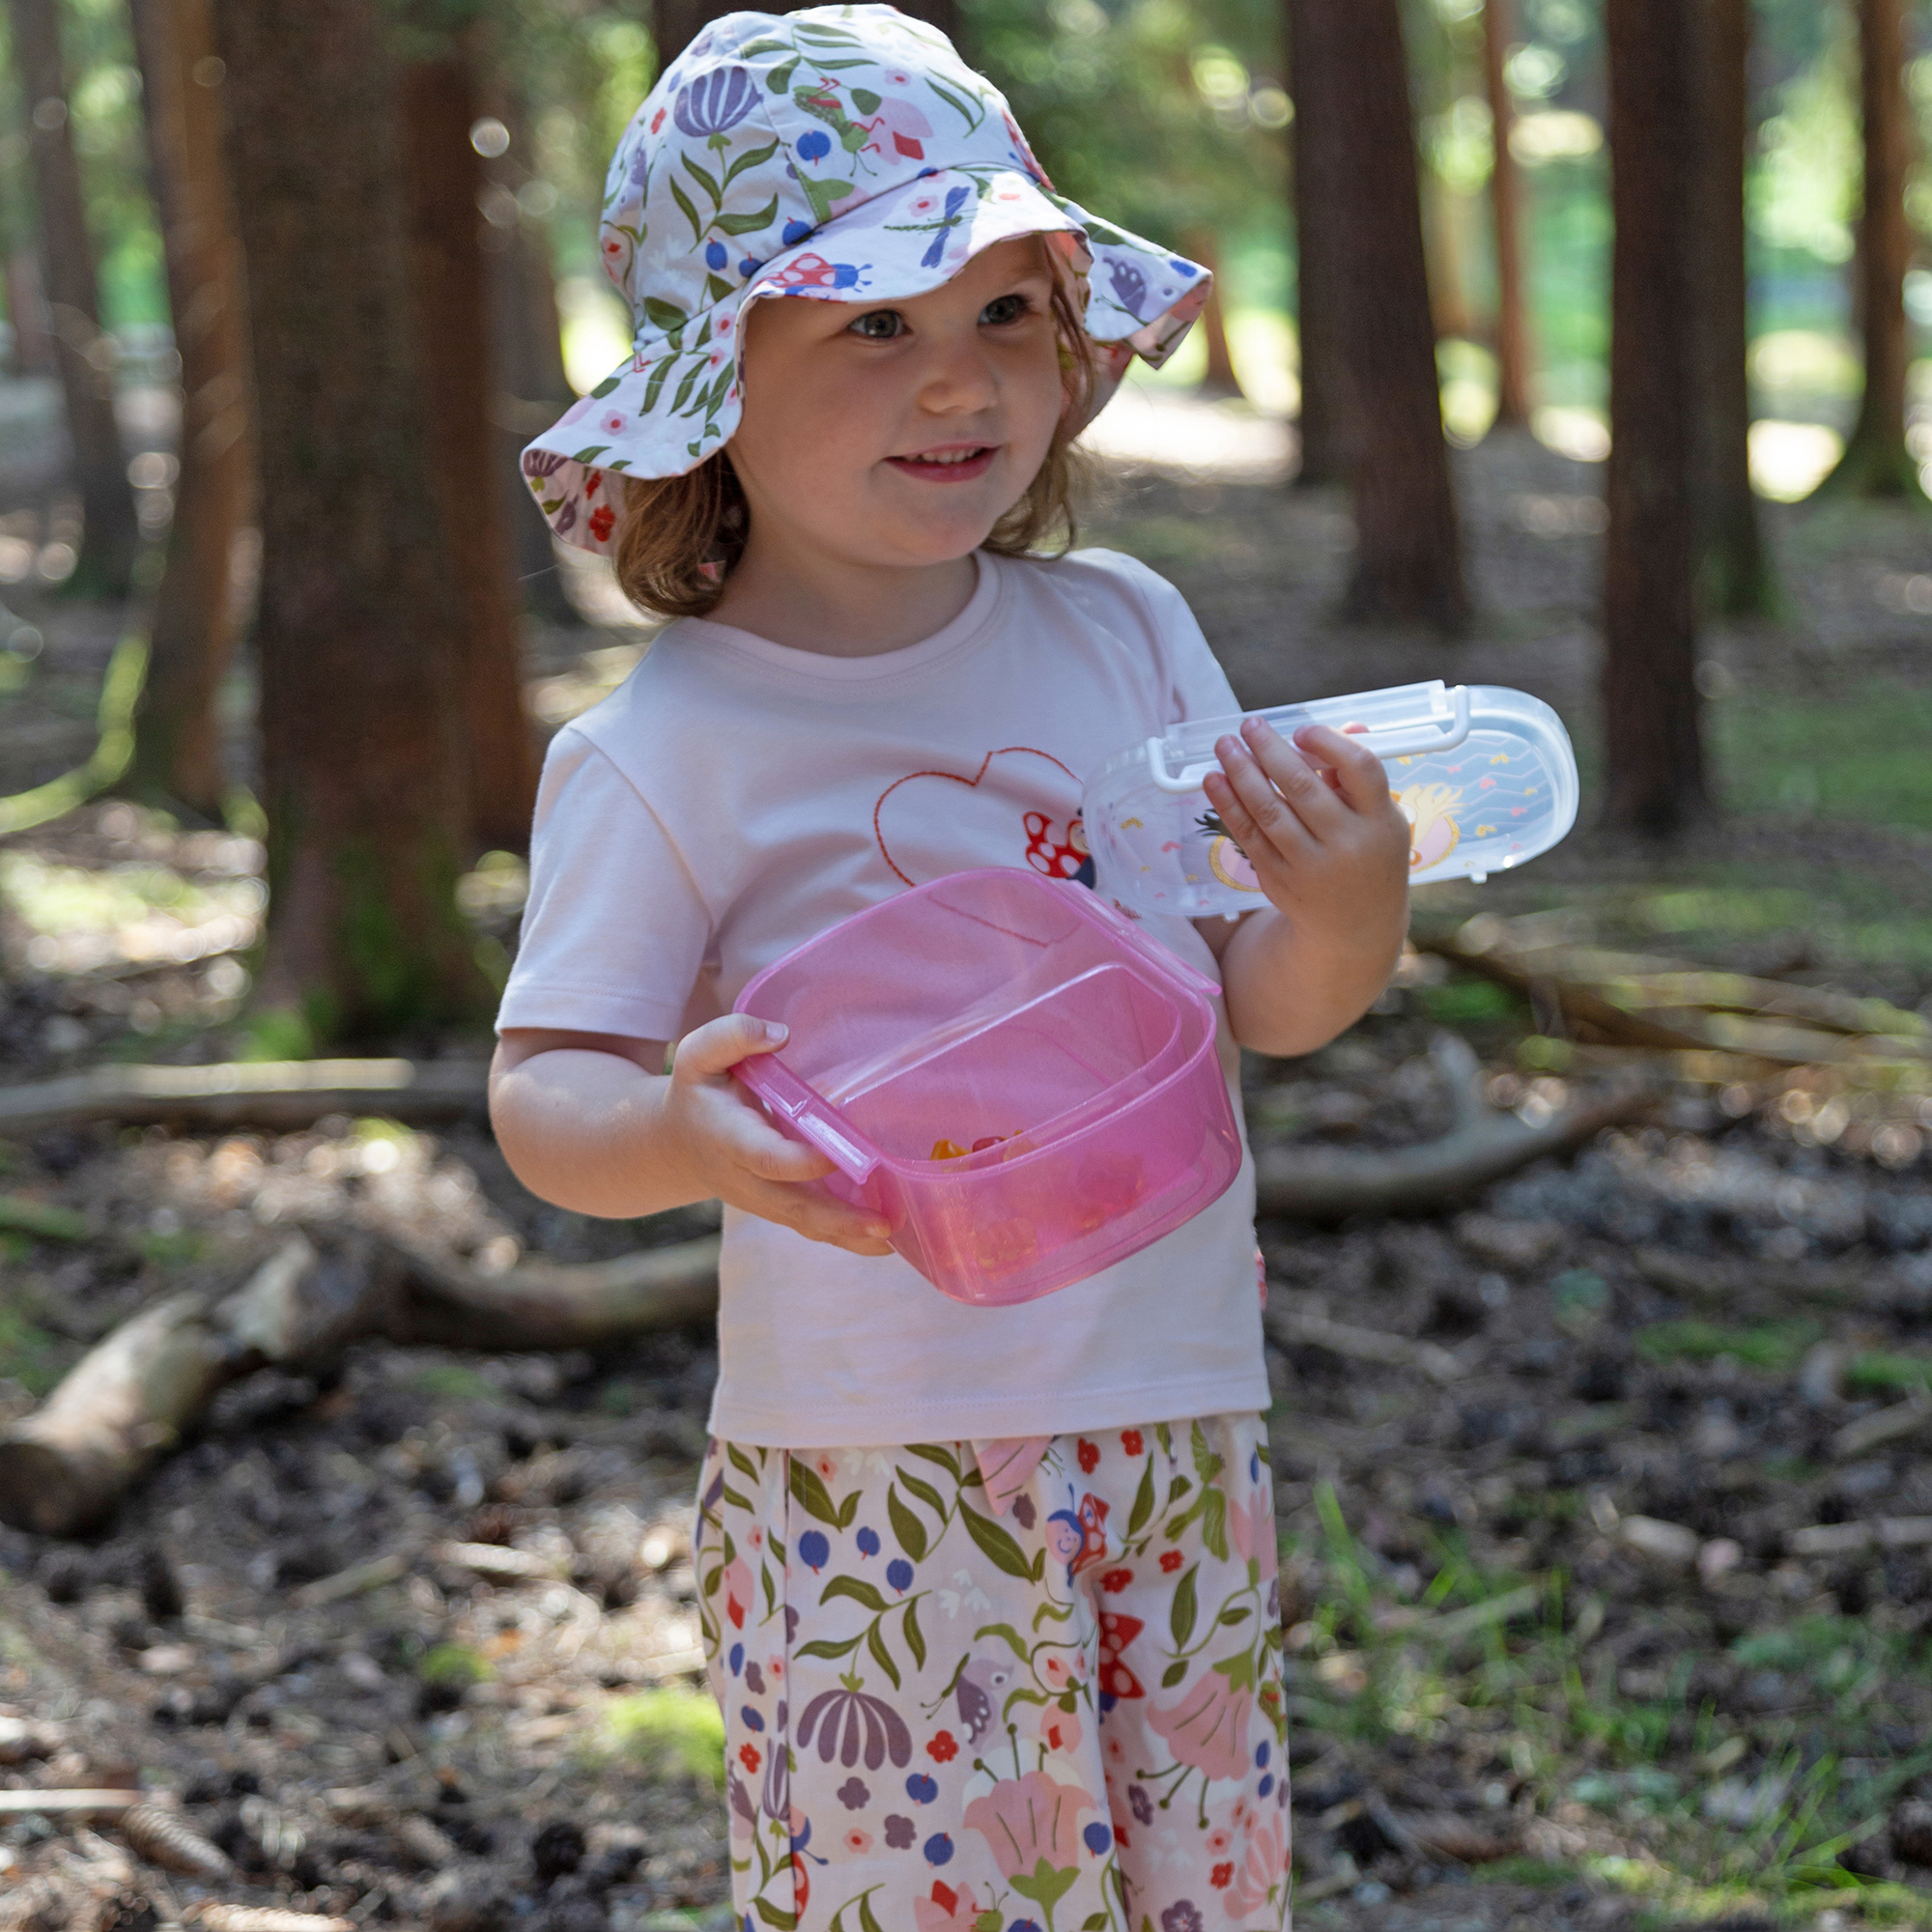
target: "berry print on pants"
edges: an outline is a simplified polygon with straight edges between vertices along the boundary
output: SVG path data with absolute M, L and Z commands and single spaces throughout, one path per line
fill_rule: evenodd
M 1024 1481 L 1010 1463 L 992 1498 L 971 1442 L 788 1451 L 712 1441 L 704 1465 L 696 1529 L 700 1613 L 709 1678 L 724 1716 L 733 1901 L 738 1925 L 785 1932 L 1279 1932 L 1288 1925 L 1290 1833 L 1276 1545 L 1264 1429 L 1257 1416 L 1236 1414 L 1050 1437 Z

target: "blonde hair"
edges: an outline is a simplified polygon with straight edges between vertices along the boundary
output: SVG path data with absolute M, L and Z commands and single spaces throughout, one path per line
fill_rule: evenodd
M 612 559 L 618 585 L 635 604 L 669 617 L 704 615 L 717 605 L 749 536 L 749 509 L 726 448 L 721 448 L 691 471 L 668 478 L 624 477 Z M 1023 496 L 996 523 L 980 548 L 1008 557 L 1070 549 L 1077 534 L 1074 501 L 1085 480 L 1085 467 L 1073 446 L 1094 385 L 1094 347 L 1085 330 L 1067 275 L 1056 272 L 1052 301 L 1065 404 L 1041 466 Z

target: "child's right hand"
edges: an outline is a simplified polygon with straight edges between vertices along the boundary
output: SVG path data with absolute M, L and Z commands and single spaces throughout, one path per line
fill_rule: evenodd
M 729 1071 L 745 1058 L 781 1048 L 787 1035 L 783 1026 L 734 1013 L 698 1028 L 678 1041 L 663 1104 L 663 1124 L 684 1166 L 704 1191 L 738 1208 L 790 1228 L 803 1236 L 866 1257 L 889 1254 L 888 1225 L 870 1210 L 851 1207 L 809 1184 L 832 1171 L 833 1163 L 819 1152 L 781 1133 Z

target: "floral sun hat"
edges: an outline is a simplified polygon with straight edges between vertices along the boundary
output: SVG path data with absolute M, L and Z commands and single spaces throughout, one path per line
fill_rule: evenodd
M 622 136 L 607 179 L 601 242 L 605 265 L 635 318 L 634 354 L 523 453 L 522 469 L 554 532 L 581 549 L 607 551 L 616 522 L 606 472 L 663 477 L 689 472 L 729 440 L 741 417 L 740 322 L 751 301 L 788 295 L 843 301 L 906 299 L 947 283 L 972 256 L 1009 237 L 1046 236 L 1074 280 L 1095 354 L 1091 417 L 1112 393 L 1136 353 L 1155 366 L 1171 353 L 1206 302 L 1211 278 L 1203 268 L 1098 220 L 1054 191 L 999 93 L 958 58 L 944 35 L 884 4 L 813 7 L 784 15 L 737 12 L 709 24 L 662 75 Z

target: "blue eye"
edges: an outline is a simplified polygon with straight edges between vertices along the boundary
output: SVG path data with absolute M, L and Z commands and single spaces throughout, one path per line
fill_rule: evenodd
M 883 341 L 895 339 L 903 331 L 903 320 L 898 312 L 891 310 L 869 311 L 854 320 L 848 327 L 849 331 L 868 340 Z

